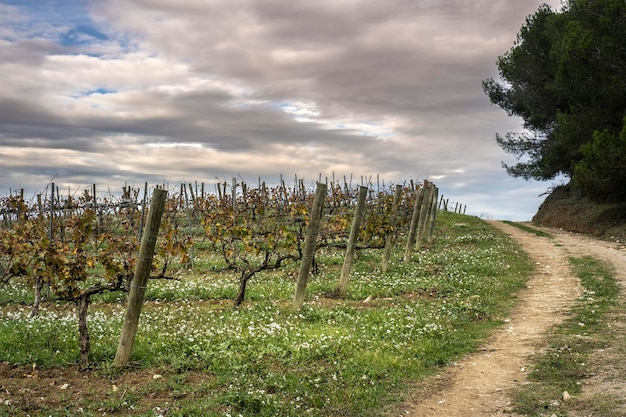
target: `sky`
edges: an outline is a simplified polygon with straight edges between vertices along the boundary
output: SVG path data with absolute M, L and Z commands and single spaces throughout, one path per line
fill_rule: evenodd
M 511 178 L 501 166 L 517 162 L 495 143 L 495 134 L 522 130 L 522 122 L 490 103 L 481 86 L 483 80 L 497 76 L 496 60 L 511 48 L 526 17 L 544 3 L 558 10 L 559 0 L 185 0 L 0 0 L 0 198 L 23 188 L 27 198 L 45 191 L 50 183 L 77 195 L 94 183 L 99 190 L 120 190 L 125 185 L 199 183 L 231 182 L 231 177 L 252 184 L 302 178 L 311 187 L 319 178 L 351 179 L 354 185 L 370 179 L 374 187 L 427 179 L 438 185 L 440 196 L 465 206 L 467 214 L 493 219 L 530 220 L 550 188 L 564 181 L 537 182 Z

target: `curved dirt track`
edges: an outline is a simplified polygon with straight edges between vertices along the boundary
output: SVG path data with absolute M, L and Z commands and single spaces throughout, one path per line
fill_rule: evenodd
M 557 229 L 543 229 L 553 235 L 555 239 L 541 238 L 501 222 L 489 221 L 491 225 L 510 235 L 532 258 L 536 265 L 536 272 L 528 282 L 527 287 L 518 294 L 519 302 L 502 328 L 495 332 L 479 352 L 468 356 L 458 363 L 443 369 L 441 373 L 422 384 L 428 386 L 413 393 L 403 408 L 402 415 L 414 417 L 475 417 L 514 416 L 510 410 L 507 391 L 525 380 L 525 366 L 528 357 L 534 353 L 539 341 L 550 327 L 562 321 L 570 305 L 579 297 L 581 289 L 578 280 L 570 270 L 568 257 L 588 255 L 608 261 L 614 265 L 619 283 L 626 282 L 626 253 L 614 244 L 564 232 Z

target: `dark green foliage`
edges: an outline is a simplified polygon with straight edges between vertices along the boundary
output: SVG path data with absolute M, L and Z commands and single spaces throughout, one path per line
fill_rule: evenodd
M 613 135 L 607 130 L 595 133 L 592 141 L 587 143 L 580 148 L 584 158 L 575 166 L 573 181 L 574 186 L 579 190 L 597 200 L 620 201 L 626 201 L 626 165 L 626 118 L 624 119 L 625 125 L 619 136 Z
M 569 0 L 560 11 L 554 11 L 547 5 L 542 6 L 525 21 L 513 47 L 497 61 L 500 80 L 487 79 L 483 83 L 483 89 L 493 103 L 504 109 L 509 115 L 521 117 L 524 121 L 525 133 L 508 133 L 504 136 L 497 135 L 496 140 L 505 151 L 525 160 L 511 166 L 504 165 L 510 175 L 527 179 L 548 180 L 560 174 L 575 178 L 577 164 L 585 158 L 593 171 L 598 154 L 590 158 L 588 144 L 595 140 L 594 131 L 617 137 L 622 127 L 622 119 L 626 113 L 626 3 L 622 0 Z M 618 155 L 624 165 L 624 155 Z

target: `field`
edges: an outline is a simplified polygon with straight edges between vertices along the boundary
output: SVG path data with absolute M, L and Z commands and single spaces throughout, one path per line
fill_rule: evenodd
M 51 415 L 286 416 L 303 414 L 314 416 L 377 416 L 401 401 L 408 385 L 476 347 L 493 327 L 499 325 L 533 268 L 529 261 L 507 237 L 476 218 L 442 211 L 438 216 L 433 244 L 423 246 L 408 263 L 402 261 L 402 245 L 395 245 L 388 272 L 381 272 L 381 249 L 358 249 L 346 297 L 338 298 L 335 292 L 345 250 L 326 246 L 317 253 L 319 272 L 310 278 L 305 306 L 295 311 L 291 304 L 299 262 L 293 261 L 276 270 L 261 271 L 252 278 L 243 305 L 233 308 L 240 281 L 232 271 L 214 268 L 222 262 L 213 251 L 196 247 L 193 270 L 177 266 L 169 279 L 150 279 L 130 366 L 122 369 L 112 366 L 124 316 L 124 292 L 104 293 L 93 297 L 88 318 L 91 345 L 89 370 L 80 370 L 75 305 L 62 301 L 43 303 L 37 316 L 30 317 L 33 294 L 30 285 L 13 282 L 3 288 L 0 331 L 3 388 L 0 415 Z

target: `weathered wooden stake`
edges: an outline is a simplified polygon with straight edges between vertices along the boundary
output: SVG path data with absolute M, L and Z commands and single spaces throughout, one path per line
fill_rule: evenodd
M 196 206 L 196 193 L 194 193 L 194 191 L 193 187 L 191 183 L 188 183 L 188 187 L 192 204 L 195 206 Z M 196 183 L 196 189 L 197 187 L 197 181 Z
M 307 234 L 305 240 L 305 246 L 301 261 L 297 282 L 296 290 L 294 295 L 293 304 L 294 309 L 300 310 L 304 302 L 309 273 L 316 248 L 316 242 L 321 222 L 322 213 L 327 192 L 327 185 L 323 183 L 318 182 L 312 210 L 311 211 L 309 224 Z
M 142 203 L 142 208 L 140 224 L 139 231 L 139 241 L 143 240 L 142 239 L 144 226 L 145 226 L 145 221 L 146 209 L 148 190 L 148 184 L 146 181 L 144 184 L 144 193 Z
M 424 194 L 424 187 L 417 189 L 415 204 L 412 216 L 409 232 L 405 249 L 404 260 L 405 263 L 409 263 L 415 246 L 416 235 L 419 218 L 420 211 L 423 200 Z
M 358 197 L 348 242 L 345 256 L 338 287 L 338 294 L 343 297 L 345 297 L 349 280 L 349 276 L 354 262 L 354 254 L 358 238 L 360 227 L 364 212 L 366 199 L 368 191 L 368 187 L 360 186 L 359 189 Z
M 418 228 L 416 238 L 416 250 L 420 250 L 422 241 L 424 234 L 427 229 L 427 225 L 431 207 L 432 205 L 433 187 L 433 183 L 429 181 L 425 180 L 424 183 L 424 199 L 420 209 L 420 215 L 418 224 Z
M 49 221 L 49 238 L 51 243 L 53 240 L 53 232 L 55 204 L 54 205 L 55 199 L 55 185 L 53 182 L 51 185 L 50 210 Z
M 167 196 L 167 191 L 160 189 L 156 189 L 153 194 L 150 209 L 148 215 L 146 227 L 142 239 L 134 277 L 132 281 L 127 303 L 127 307 L 120 340 L 114 360 L 114 365 L 119 367 L 124 366 L 129 362 L 135 337 L 137 332 L 138 324 L 146 290 L 153 259 L 160 224 L 164 209 Z
M 434 238 L 434 232 L 436 220 L 437 213 L 438 195 L 438 191 L 439 193 L 438 187 L 435 186 L 433 192 L 432 208 L 431 211 L 430 226 L 428 239 L 428 243 L 432 245 Z
M 37 194 L 37 198 L 38 214 L 39 219 L 43 219 L 44 218 L 44 214 L 42 200 L 42 196 L 41 194 Z
M 185 208 L 188 224 L 188 237 L 190 240 L 192 239 L 193 229 L 192 219 L 189 204 L 189 200 L 186 190 L 185 193 Z M 194 249 L 193 244 L 190 249 L 188 265 L 192 270 L 194 267 Z M 194 197 L 191 183 L 188 184 L 191 196 L 194 203 L 194 207 L 198 207 L 195 204 L 195 199 Z
M 237 184 L 237 180 L 234 176 L 232 179 L 231 196 L 233 212 L 234 214 L 236 210 L 236 200 L 237 190 L 236 192 Z
M 397 218 L 399 203 L 402 195 L 402 185 L 396 185 L 396 187 L 392 206 L 391 223 L 393 230 L 389 233 L 387 235 L 385 239 L 385 246 L 383 252 L 383 256 L 381 269 L 383 273 L 387 272 L 389 267 L 389 262 L 394 242 L 396 238 L 396 234 Z

